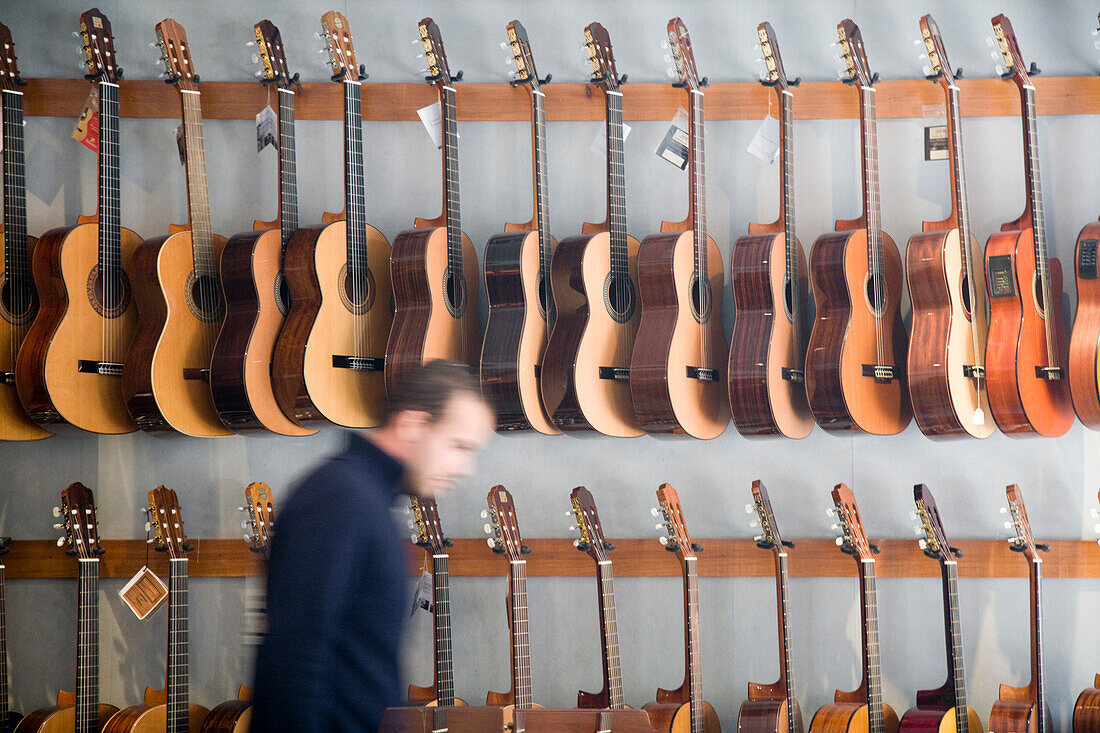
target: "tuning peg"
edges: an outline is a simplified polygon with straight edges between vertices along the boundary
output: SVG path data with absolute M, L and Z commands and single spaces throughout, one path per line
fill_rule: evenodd
M 673 58 L 671 54 L 664 54 L 663 59 L 665 62 L 670 64 L 673 63 Z
M 921 39 L 917 39 L 913 41 L 913 45 L 916 46 L 923 46 L 925 42 L 922 38 Z
M 242 537 L 245 541 L 250 543 L 254 541 L 254 537 L 250 534 L 246 533 L 242 535 Z
M 409 519 L 406 524 L 407 524 L 408 529 L 412 530 L 415 529 L 415 521 L 411 519 Z
M 922 73 L 927 77 L 933 76 L 933 70 L 930 65 L 925 65 L 922 69 Z
M 985 40 L 987 45 L 992 48 L 998 45 L 994 38 L 987 36 Z
M 831 47 L 837 47 L 841 45 L 841 44 L 839 40 L 833 42 L 828 45 Z
M 656 530 L 661 530 L 665 528 L 665 525 L 662 523 L 658 523 L 654 525 Z
M 417 534 L 414 533 L 410 535 L 410 541 L 414 544 L 418 543 L 419 538 Z
M 658 537 L 658 541 L 662 546 L 666 546 L 667 547 L 669 541 L 667 537 L 665 536 L 660 536 L 662 537 Z
M 759 521 L 755 521 L 750 522 L 749 526 L 752 527 L 756 527 L 760 526 L 760 525 Z
M 915 527 L 914 530 L 914 535 L 919 537 L 920 536 L 924 534 L 924 531 L 922 527 Z
M 914 521 L 918 521 L 919 520 L 919 516 L 914 510 L 913 512 L 909 512 L 908 516 L 910 520 Z
M 247 520 L 243 520 L 241 523 L 241 528 L 244 529 L 248 529 L 251 523 Z
M 745 505 L 745 510 L 746 514 L 751 514 L 755 513 L 755 506 L 752 502 Z
M 1014 523 L 1010 521 L 1005 521 L 1003 525 L 1005 529 L 1013 529 L 1014 527 Z
M 829 528 L 831 531 L 836 531 L 840 529 L 840 525 L 836 523 L 832 524 Z
M 572 510 L 568 510 L 565 512 L 565 516 L 570 517 L 574 515 L 574 513 Z M 484 512 L 483 514 L 483 518 L 485 516 Z
M 669 45 L 667 40 L 663 40 L 659 45 L 659 49 L 665 50 L 669 49 Z M 583 46 L 585 44 L 582 44 L 582 48 Z
M 155 542 L 156 541 L 155 537 L 150 537 L 144 542 L 147 544 L 151 544 Z
M 580 539 L 574 539 L 572 543 L 574 547 L 579 549 L 580 543 Z
M 575 525 L 570 525 L 568 528 L 569 531 L 573 531 L 578 529 L 578 525 L 577 525 L 573 524 Z
M 147 533 L 151 531 L 153 526 L 151 522 L 146 522 L 144 525 L 144 529 Z
M 56 518 L 61 516 L 62 514 L 60 507 L 54 506 L 52 509 L 52 515 Z M 1096 513 L 1094 509 L 1094 516 Z
M 827 516 L 831 517 L 835 517 L 836 515 L 836 511 L 835 507 L 831 506 L 827 508 L 826 508 L 825 512 Z
M 488 518 L 489 514 L 488 509 L 484 509 L 480 512 L 480 516 L 483 520 L 484 519 Z M 567 513 L 571 515 L 571 512 Z
M 652 507 L 650 511 L 651 515 L 654 517 L 659 517 L 660 513 L 657 507 Z
M 260 56 L 257 54 L 253 54 L 250 56 L 250 60 L 252 64 L 258 64 L 260 61 Z
M 758 535 L 753 537 L 753 541 L 759 542 L 763 539 L 764 535 Z
M 674 79 L 678 78 L 678 73 L 674 68 L 670 68 L 666 70 L 666 74 L 670 79 Z
M 505 50 L 509 49 L 511 44 L 509 42 L 503 41 L 500 44 L 500 48 Z
M 1003 66 L 998 64 L 995 68 L 996 73 L 1000 76 L 1004 76 L 1007 72 L 1007 68 Z
M 489 548 L 495 551 L 497 549 L 496 546 L 495 540 L 492 538 L 487 538 L 487 544 Z
M 926 53 L 921 53 L 917 58 L 918 61 L 927 59 L 928 57 Z
M 835 544 L 838 546 L 842 546 L 844 542 L 844 538 L 842 537 L 837 537 L 835 540 Z
M 58 530 L 64 529 L 64 524 L 60 523 L 56 523 L 54 524 L 53 525 L 53 529 Z
M 483 529 L 486 534 L 490 534 L 492 531 L 492 525 L 489 523 L 487 523 L 483 525 Z
M 1009 511 L 1007 507 L 1000 507 L 999 512 L 1002 514 L 1008 514 Z
M 927 548 L 927 544 L 926 540 L 922 539 L 920 539 L 919 541 L 918 539 L 918 544 L 919 548 L 923 551 Z
M 151 42 L 148 44 L 151 49 L 158 49 L 160 48 L 159 43 L 153 42 Z
M 413 46 L 414 45 L 422 45 L 423 41 L 419 38 L 416 39 L 412 41 Z
M 65 545 L 66 541 L 65 537 L 60 537 L 56 542 L 57 547 L 62 547 Z
M 996 60 L 994 61 L 1001 59 L 1002 55 L 999 51 L 991 51 L 990 54 L 991 59 Z

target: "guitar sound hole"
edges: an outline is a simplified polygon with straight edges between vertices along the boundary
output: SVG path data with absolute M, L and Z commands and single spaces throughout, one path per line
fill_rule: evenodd
M 215 275 L 206 274 L 197 276 L 193 270 L 188 277 L 187 297 L 190 310 L 197 319 L 205 323 L 213 323 L 220 319 L 224 312 L 224 303 L 221 292 L 219 278 Z
M 107 318 L 115 318 L 122 314 L 128 307 L 131 296 L 130 284 L 127 276 L 123 271 L 111 268 L 106 274 L 102 272 L 98 263 L 90 273 L 87 285 L 89 299 L 93 307 L 100 316 Z
M 867 278 L 866 287 L 866 293 L 867 301 L 873 311 L 877 313 L 881 312 L 886 301 L 886 291 L 885 278 L 881 275 L 873 275 Z
M 628 273 L 608 273 L 604 286 L 605 306 L 612 319 L 619 323 L 624 323 L 630 320 L 634 312 L 636 297 L 633 284 Z
M 463 316 L 467 303 L 467 293 L 465 280 L 461 272 L 456 272 L 449 267 L 445 270 L 443 287 L 448 310 L 453 317 L 457 318 Z
M 969 276 L 964 276 L 961 281 L 961 298 L 964 311 L 969 317 L 972 313 L 972 305 L 970 295 Z
M 37 310 L 37 298 L 29 280 L 12 283 L 5 272 L 3 281 L 0 285 L 0 295 L 6 318 L 13 323 L 20 325 L 31 322 Z
M 544 319 L 548 321 L 554 320 L 552 311 L 553 305 L 550 287 L 549 279 L 540 277 L 538 283 L 538 300 L 539 310 Z
M 1045 318 L 1046 314 L 1046 306 L 1042 286 L 1042 282 L 1038 272 L 1037 271 L 1033 279 L 1033 290 L 1035 305 L 1041 317 Z
M 369 268 L 355 268 L 349 269 L 346 263 L 339 273 L 340 295 L 343 304 L 350 312 L 356 315 L 365 315 L 373 306 L 376 294 L 376 288 L 373 274 Z
M 691 301 L 692 313 L 696 321 L 701 323 L 708 320 L 711 308 L 712 294 L 709 281 L 705 280 L 700 281 L 697 277 L 693 276 L 691 286 Z
M 291 308 L 291 297 L 288 284 L 284 272 L 280 271 L 275 278 L 274 287 L 274 295 L 276 304 L 281 314 L 285 317 Z
M 788 319 L 793 318 L 793 307 L 794 299 L 793 284 L 790 278 L 786 278 L 784 284 L 784 308 Z

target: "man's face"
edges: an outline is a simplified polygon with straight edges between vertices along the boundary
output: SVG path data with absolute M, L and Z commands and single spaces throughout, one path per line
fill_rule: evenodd
M 407 480 L 413 491 L 419 495 L 433 498 L 441 496 L 460 478 L 473 475 L 477 456 L 487 445 L 494 432 L 494 417 L 487 405 L 476 396 L 461 392 L 454 395 L 438 420 L 425 422 L 421 435 L 412 448 L 407 465 Z

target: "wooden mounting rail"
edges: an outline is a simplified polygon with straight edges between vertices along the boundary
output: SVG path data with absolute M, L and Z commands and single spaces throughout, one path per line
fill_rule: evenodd
M 701 577 L 771 577 L 775 571 L 771 555 L 756 548 L 753 540 L 737 539 L 696 540 L 704 547 L 698 563 Z M 240 539 L 192 539 L 195 549 L 190 555 L 189 577 L 238 577 L 262 575 L 264 562 Z M 48 540 L 12 541 L 10 554 L 5 557 L 7 578 L 76 578 L 77 563 Z M 679 577 L 680 570 L 675 558 L 652 539 L 613 540 L 616 549 L 610 553 L 618 577 Z M 959 563 L 959 576 L 975 578 L 1025 577 L 1027 568 L 1002 540 L 969 540 L 956 543 L 965 554 Z M 570 539 L 525 539 L 532 552 L 527 557 L 528 576 L 590 577 L 594 572 L 591 560 L 573 547 Z M 840 552 L 830 539 L 799 540 L 790 552 L 789 569 L 792 577 L 854 577 L 851 560 Z M 1052 541 L 1050 553 L 1043 553 L 1045 578 L 1100 578 L 1100 549 L 1095 541 Z M 939 564 L 923 556 L 915 540 L 883 540 L 876 564 L 878 577 L 939 577 Z M 483 539 L 456 539 L 450 551 L 450 576 L 506 576 L 508 560 L 489 551 Z M 129 578 L 146 562 L 146 544 L 143 540 L 104 540 L 100 577 Z M 167 559 L 162 553 L 150 552 L 149 566 L 158 574 L 167 575 Z M 423 552 L 412 547 L 410 573 L 419 573 Z
M 459 121 L 530 121 L 529 93 L 504 83 L 488 84 L 463 83 L 457 96 Z M 363 119 L 378 121 L 418 121 L 416 110 L 437 100 L 434 87 L 420 83 L 363 83 Z M 1100 114 L 1100 76 L 1083 77 L 1034 78 L 1040 115 Z M 25 116 L 80 117 L 91 86 L 82 79 L 33 78 L 24 89 Z M 204 119 L 251 119 L 275 97 L 258 82 L 210 82 L 202 83 Z M 767 114 L 770 90 L 756 82 L 712 83 L 706 90 L 709 120 L 759 120 Z M 858 97 L 845 84 L 838 82 L 804 82 L 795 93 L 794 119 L 855 119 L 858 115 Z M 924 106 L 943 104 L 941 88 L 926 80 L 882 81 L 876 86 L 878 118 L 922 118 Z M 178 96 L 173 87 L 156 80 L 122 81 L 120 87 L 120 115 L 126 118 L 176 118 L 179 114 Z M 543 87 L 547 94 L 546 112 L 548 121 L 596 121 L 605 118 L 604 98 L 584 83 L 556 83 Z M 999 79 L 961 79 L 962 116 L 1018 116 L 1020 98 L 1013 85 Z M 666 83 L 631 83 L 624 87 L 624 119 L 632 121 L 669 121 L 683 102 L 683 92 Z M 331 83 L 302 83 L 295 113 L 298 120 L 342 120 L 342 85 Z

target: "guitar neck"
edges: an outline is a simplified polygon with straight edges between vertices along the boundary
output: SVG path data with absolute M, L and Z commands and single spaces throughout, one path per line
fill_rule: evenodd
M 101 81 L 99 85 L 100 111 L 100 137 L 98 159 L 98 259 L 101 276 L 104 282 L 113 282 L 113 276 L 121 270 L 119 132 L 119 88 L 117 83 Z
M 449 582 L 449 556 L 445 554 L 433 555 L 433 586 L 435 649 L 435 689 L 436 697 L 439 707 L 454 706 L 454 689 Z
M 27 239 L 24 145 L 23 110 L 23 92 L 2 90 L 3 137 L 3 172 L 4 186 L 3 203 L 4 265 L 9 281 L 30 284 L 30 268 Z M 16 297 L 24 297 L 25 288 L 11 289 Z M 27 309 L 16 304 L 15 313 L 23 313 Z
M 696 556 L 684 558 L 683 566 L 685 593 L 685 631 L 686 661 L 691 727 L 691 733 L 703 733 L 705 720 L 702 704 L 701 654 L 699 627 L 698 578 Z
M 365 205 L 364 165 L 362 143 L 361 85 L 359 81 L 344 80 L 343 84 L 344 90 L 344 132 L 346 219 L 346 239 L 348 272 L 366 272 L 368 267 L 365 234 L 366 221 Z
M 866 689 L 869 720 L 869 733 L 884 733 L 884 722 L 879 655 L 875 561 L 871 559 L 861 560 L 861 571 L 860 580 L 862 600 L 864 685 Z
M 791 289 L 790 309 L 796 355 L 803 354 L 802 337 L 801 299 L 797 285 L 799 277 L 799 267 L 796 244 L 795 214 L 793 190 L 794 180 L 793 151 L 793 94 L 790 90 L 776 87 L 779 100 L 781 139 L 780 154 L 781 158 L 780 173 L 780 206 L 784 237 L 785 253 L 785 278 Z
M 945 90 L 950 158 L 950 171 L 952 206 L 952 213 L 955 219 L 955 224 L 960 234 L 960 245 L 962 249 L 962 260 L 963 276 L 966 277 L 973 264 L 969 259 L 969 250 L 968 245 L 970 233 L 967 189 L 965 183 L 965 167 L 963 161 L 963 153 L 961 127 L 961 117 L 958 87 L 953 80 Z
M 706 280 L 708 275 L 705 164 L 704 109 L 704 96 L 701 90 L 689 89 L 690 105 L 689 122 L 691 130 L 689 148 L 691 198 L 689 204 L 692 223 L 694 247 L 694 269 L 697 281 L 701 283 Z M 701 308 L 702 312 L 706 312 L 705 308 Z M 703 287 L 700 292 L 706 292 Z
M 775 553 L 777 596 L 777 604 L 779 619 L 779 642 L 780 682 L 784 687 L 788 713 L 788 733 L 796 733 L 796 717 L 793 713 L 796 704 L 790 649 L 790 632 L 788 591 L 789 587 L 788 558 L 787 553 L 781 550 Z
M 513 560 L 509 566 L 509 584 L 512 648 L 511 652 L 512 672 L 512 685 L 515 708 L 531 708 L 532 700 L 529 641 L 526 560 Z
M 623 135 L 622 93 L 618 91 L 606 91 L 606 138 L 608 193 L 607 199 L 608 209 L 607 219 L 609 228 L 611 247 L 610 259 L 612 272 L 619 275 L 629 276 L 626 218 L 625 170 Z
M 1045 719 L 1045 698 L 1042 656 L 1042 602 L 1041 597 L 1042 561 L 1039 557 L 1031 561 L 1030 574 L 1030 589 L 1031 603 L 1030 616 L 1032 633 L 1031 642 L 1032 687 L 1035 695 L 1035 699 L 1038 712 L 1038 725 L 1036 733 L 1047 733 Z
M 532 91 L 532 127 L 535 216 L 539 238 L 539 254 L 540 272 L 544 282 L 549 282 L 551 252 L 550 241 L 550 218 L 548 205 L 547 160 L 545 122 L 545 93 L 540 89 Z
M 880 196 L 876 105 L 876 92 L 873 86 L 864 87 L 860 86 L 860 116 L 863 184 L 863 218 L 867 232 L 868 270 L 873 275 L 882 276 L 884 272 L 880 215 Z
M 279 156 L 279 194 L 281 241 L 284 255 L 290 237 L 298 227 L 298 215 L 296 175 L 295 92 L 289 88 L 278 88 L 279 109 L 278 116 L 279 138 L 278 146 Z
M 444 142 L 443 147 L 443 179 L 444 211 L 447 235 L 448 265 L 454 273 L 461 273 L 463 265 L 462 260 L 461 220 L 458 161 L 458 140 L 456 114 L 456 98 L 455 89 L 451 86 L 440 86 L 439 91 Z
M 609 707 L 615 709 L 622 709 L 625 705 L 622 685 L 614 588 L 614 577 L 610 560 L 604 560 L 597 563 L 597 578 L 600 589 L 599 603 L 601 620 L 601 637 L 603 652 L 603 664 L 604 686 L 608 693 Z
M 99 657 L 98 600 L 99 560 L 95 558 L 80 558 L 79 563 L 78 600 L 78 618 L 76 684 L 76 720 L 75 733 L 99 733 L 98 709 L 99 701 Z
M 954 705 L 957 709 L 956 718 L 958 726 L 957 733 L 968 733 L 968 725 L 965 677 L 961 629 L 959 613 L 957 561 L 951 560 L 943 563 L 942 568 L 945 622 L 945 634 L 947 646 L 947 660 L 948 680 L 952 683 L 954 695 Z
M 184 558 L 171 558 L 170 563 L 169 590 L 169 614 L 167 682 L 167 733 L 189 733 L 189 672 L 188 647 L 188 560 Z
M 4 587 L 5 566 L 0 561 L 0 721 L 5 721 L 9 713 L 9 694 L 6 637 L 6 621 Z
M 196 276 L 205 276 L 217 277 L 218 271 L 214 252 L 202 125 L 201 96 L 198 91 L 180 89 L 184 133 L 185 163 L 187 183 L 189 218 Z

